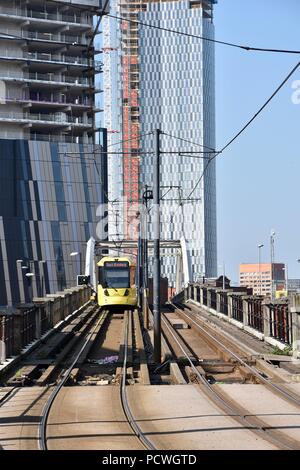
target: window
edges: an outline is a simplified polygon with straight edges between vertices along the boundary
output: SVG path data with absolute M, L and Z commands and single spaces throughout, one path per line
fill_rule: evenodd
M 99 277 L 99 281 L 101 285 L 105 288 L 111 288 L 115 289 L 120 288 L 130 288 L 130 273 L 129 264 L 125 262 L 119 263 L 119 267 L 117 262 L 115 263 L 105 263 L 104 267 L 100 267 Z

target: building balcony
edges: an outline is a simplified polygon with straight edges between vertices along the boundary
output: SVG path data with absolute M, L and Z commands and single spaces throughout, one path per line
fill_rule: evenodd
M 18 103 L 28 105 L 32 107 L 39 108 L 47 108 L 45 107 L 53 108 L 70 108 L 80 110 L 89 110 L 89 111 L 93 108 L 93 104 L 91 100 L 80 97 L 76 98 L 70 97 L 65 98 L 59 97 L 43 96 L 43 94 L 41 93 L 30 94 L 30 96 L 23 95 L 10 97 L 5 98 L 5 102 L 12 104 L 13 103 Z
M 53 13 L 51 12 L 30 10 L 30 9 L 15 8 L 11 8 L 0 6 L 0 17 L 5 19 L 9 19 L 13 18 L 21 21 L 28 20 L 35 23 L 48 23 L 56 25 L 59 24 L 66 24 L 78 27 L 87 29 L 91 28 L 92 22 L 92 18 L 89 18 L 85 15 L 69 14 L 69 15 L 61 13 L 58 11 Z
M 42 127 L 51 125 L 61 127 L 71 126 L 85 128 L 90 128 L 93 124 L 93 119 L 89 118 L 77 117 L 66 115 L 65 113 L 47 114 L 40 113 L 36 114 L 26 113 L 8 112 L 0 111 L 0 122 L 22 123 L 26 124 L 31 123 L 38 124 L 38 127 Z
M 89 88 L 90 86 L 88 78 L 84 77 L 76 77 L 60 75 L 52 73 L 45 74 L 36 72 L 22 72 L 24 73 L 13 71 L 4 71 L 6 72 L 1 72 L 0 79 L 4 81 L 25 82 L 45 83 L 48 86 L 72 86 L 85 87 Z
M 90 137 L 86 135 L 78 135 L 76 136 L 72 135 L 58 134 L 60 135 L 52 134 L 43 134 L 34 132 L 30 132 L 28 136 L 29 139 L 35 141 L 53 142 L 66 143 L 88 143 L 92 144 L 93 142 L 93 137 Z
M 88 60 L 87 58 L 70 56 L 65 56 L 57 54 L 48 53 L 42 52 L 24 52 L 21 54 L 15 54 L 8 50 L 0 50 L 0 59 L 5 60 L 22 61 L 26 61 L 58 65 L 63 65 L 83 67 L 93 67 L 97 71 L 102 71 L 103 62 L 98 61 Z
M 12 39 L 20 41 L 20 40 L 44 42 L 45 43 L 56 43 L 71 44 L 84 47 L 88 45 L 88 38 L 77 35 L 66 34 L 60 33 L 42 32 L 36 31 L 22 31 L 14 30 L 7 28 L 0 32 L 1 36 L 1 32 L 6 35 L 5 39 Z M 11 38 L 8 36 L 11 35 Z

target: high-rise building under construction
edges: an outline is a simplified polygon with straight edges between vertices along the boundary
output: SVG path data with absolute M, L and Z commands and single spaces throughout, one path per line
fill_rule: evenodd
M 161 238 L 179 240 L 182 236 L 187 241 L 195 280 L 217 275 L 216 204 L 216 177 L 215 162 L 211 161 L 202 178 L 203 171 L 215 148 L 214 46 L 214 42 L 200 38 L 214 39 L 213 8 L 217 0 L 177 0 L 171 1 L 113 0 L 110 4 L 110 16 L 103 19 L 104 83 L 104 113 L 105 125 L 109 130 L 109 145 L 113 146 L 117 154 L 108 158 L 110 199 L 116 202 L 110 216 L 111 238 L 128 238 L 131 224 L 122 208 L 125 198 L 127 207 L 139 201 L 146 185 L 151 188 L 153 169 L 151 152 L 154 148 L 153 129 L 162 130 L 161 150 L 175 153 L 163 153 L 161 160 L 161 195 L 162 199 Z M 162 259 L 162 273 L 174 284 L 176 275 L 174 258 L 167 256 Z M 150 210 L 149 235 L 151 239 L 151 214 Z M 190 35 L 177 34 L 176 30 Z

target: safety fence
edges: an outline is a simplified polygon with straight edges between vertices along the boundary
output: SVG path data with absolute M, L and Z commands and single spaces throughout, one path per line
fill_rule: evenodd
M 57 324 L 82 306 L 90 299 L 91 291 L 88 286 L 78 286 L 53 295 L 49 295 L 44 298 L 36 298 L 31 306 L 19 305 L 18 308 L 12 309 L 0 310 L 0 343 L 2 347 L 1 351 L 0 362 L 12 356 L 18 355 L 27 346 L 34 341 L 40 339 L 46 332 L 50 330 Z
M 249 290 L 241 288 L 234 288 L 224 289 L 204 284 L 190 284 L 184 291 L 174 297 L 173 302 L 183 303 L 189 299 L 201 305 L 205 310 L 222 317 L 259 337 L 265 341 L 281 348 L 290 347 L 295 353 L 300 355 L 300 294 L 293 294 L 287 299 L 273 300 L 260 296 L 249 295 Z
M 289 305 L 282 303 L 280 304 L 273 304 L 269 305 L 268 314 L 269 316 L 268 321 L 270 325 L 270 336 L 277 339 L 279 341 L 288 345 L 292 345 L 293 341 L 292 315 L 289 311 Z

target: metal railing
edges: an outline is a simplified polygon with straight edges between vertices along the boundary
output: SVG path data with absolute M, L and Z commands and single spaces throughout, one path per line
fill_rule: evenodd
M 32 39 L 48 41 L 59 42 L 69 43 L 72 44 L 87 45 L 88 43 L 87 39 L 80 36 L 64 35 L 66 34 L 56 33 L 51 33 L 32 31 L 27 31 L 29 32 L 22 31 L 21 36 L 27 39 Z
M 38 80 L 42 80 L 56 82 L 70 83 L 75 84 L 79 84 L 88 85 L 88 79 L 85 77 L 76 77 L 60 75 L 58 76 L 52 73 L 44 74 L 36 72 L 28 72 L 30 73 L 25 73 L 26 76 L 31 79 Z
M 67 115 L 60 113 L 57 114 L 31 113 L 3 112 L 1 110 L 0 115 L 0 120 L 7 119 L 21 120 L 32 121 L 37 121 L 41 122 L 45 121 L 63 124 L 69 124 L 69 123 L 77 125 L 87 125 L 89 126 L 93 124 L 93 120 L 90 118 L 76 117 Z
M 9 8 L 0 6 L 0 14 L 36 19 L 48 20 L 78 24 L 85 24 L 90 25 L 90 23 L 87 16 L 79 15 L 75 14 L 69 15 L 60 13 L 58 10 L 54 13 L 49 12 L 45 11 L 41 11 L 31 10 L 19 8 Z
M 6 35 L 10 35 L 14 38 L 19 39 L 38 40 L 56 42 L 61 42 L 70 44 L 87 45 L 88 43 L 88 39 L 84 37 L 76 35 L 76 36 L 72 35 L 68 35 L 61 33 L 40 32 L 36 31 L 25 31 L 15 30 L 8 28 L 0 31 L 0 35 L 2 33 Z
M 215 290 L 211 290 L 209 291 L 210 293 L 210 308 L 212 308 L 214 310 L 218 309 L 217 308 L 217 295 Z
M 220 313 L 221 313 L 228 316 L 228 297 L 226 292 L 220 292 Z
M 0 311 L 0 341 L 5 344 L 5 357 L 4 359 L 20 353 L 22 349 L 57 324 L 57 322 L 65 318 L 76 310 L 84 305 L 89 300 L 91 291 L 89 287 L 80 288 L 79 296 L 78 293 L 79 287 L 67 290 L 61 293 L 61 297 L 56 296 L 54 299 L 36 299 L 37 303 L 31 307 L 28 307 L 20 305 L 17 310 L 12 312 Z M 59 319 L 55 314 L 55 308 L 59 307 Z M 76 297 L 72 303 L 72 297 Z
M 269 305 L 269 316 L 270 332 L 270 336 L 288 345 L 292 345 L 293 341 L 292 322 L 292 318 L 287 303 L 282 304 L 273 304 Z
M 290 299 L 271 302 L 271 300 L 260 296 L 249 295 L 246 288 L 244 293 L 238 288 L 232 288 L 224 291 L 218 288 L 212 288 L 208 285 L 190 284 L 183 292 L 186 300 L 190 299 L 193 300 L 210 311 L 215 311 L 227 316 L 230 322 L 230 318 L 236 320 L 245 327 L 249 327 L 257 332 L 255 335 L 273 345 L 275 339 L 279 348 L 283 349 L 285 344 L 292 347 L 294 351 L 298 351 L 299 326 L 300 322 L 297 316 L 298 315 L 300 319 L 300 313 L 292 306 L 300 304 L 300 300 Z
M 60 97 L 56 98 L 54 97 L 44 96 L 40 94 L 37 96 L 29 96 L 25 94 L 18 96 L 7 96 L 4 100 L 4 102 L 8 101 L 13 102 L 29 102 L 37 104 L 41 103 L 45 105 L 49 104 L 53 104 L 65 106 L 73 105 L 76 106 L 84 106 L 93 107 L 93 103 L 87 97 L 86 99 L 82 97 L 65 99 Z
M 207 288 L 203 288 L 203 305 L 207 306 L 208 305 L 208 301 Z
M 263 313 L 262 298 L 256 299 L 253 298 L 248 300 L 248 325 L 254 329 L 262 333 L 264 332 L 264 318 Z
M 241 297 L 239 296 L 232 296 L 232 318 L 239 322 L 243 323 L 243 301 Z
M 61 96 L 49 96 L 42 94 L 44 93 L 39 93 L 35 95 L 31 93 L 29 97 L 23 97 L 23 99 L 28 99 L 31 101 L 35 102 L 52 103 L 66 105 L 72 104 L 73 105 L 80 105 L 91 106 L 93 105 L 90 99 L 89 98 L 85 98 L 81 96 L 79 97 L 66 97 L 65 95 Z
M 47 81 L 55 83 L 64 83 L 68 84 L 68 83 L 76 85 L 88 85 L 89 83 L 88 78 L 84 77 L 76 77 L 60 75 L 59 76 L 53 73 L 47 73 L 47 74 L 36 72 L 25 72 L 21 73 L 17 71 L 13 71 L 7 70 L 9 71 L 1 72 L 0 79 L 4 80 L 12 78 L 22 80 L 30 80 L 43 81 Z
M 93 143 L 93 139 L 92 137 L 84 136 L 74 136 L 64 135 L 46 134 L 42 134 L 34 132 L 30 132 L 30 140 L 37 141 L 49 142 L 70 143 L 82 143 L 86 144 Z
M 23 54 L 23 58 L 28 59 L 41 61 L 52 62 L 60 62 L 69 64 L 80 65 L 89 65 L 89 62 L 87 58 L 78 57 L 66 56 L 62 56 L 55 54 L 42 53 L 34 52 L 24 52 Z M 93 65 L 93 61 L 90 61 L 91 65 Z
M 76 65 L 80 66 L 95 67 L 95 69 L 102 69 L 103 65 L 103 62 L 99 61 L 90 60 L 84 57 L 72 56 L 66 56 L 57 54 L 53 54 L 44 52 L 23 52 L 22 54 L 18 54 L 14 53 L 10 50 L 6 49 L 1 49 L 0 54 L 0 59 L 1 57 L 20 60 L 28 60 L 42 62 L 59 62 L 59 63 Z

